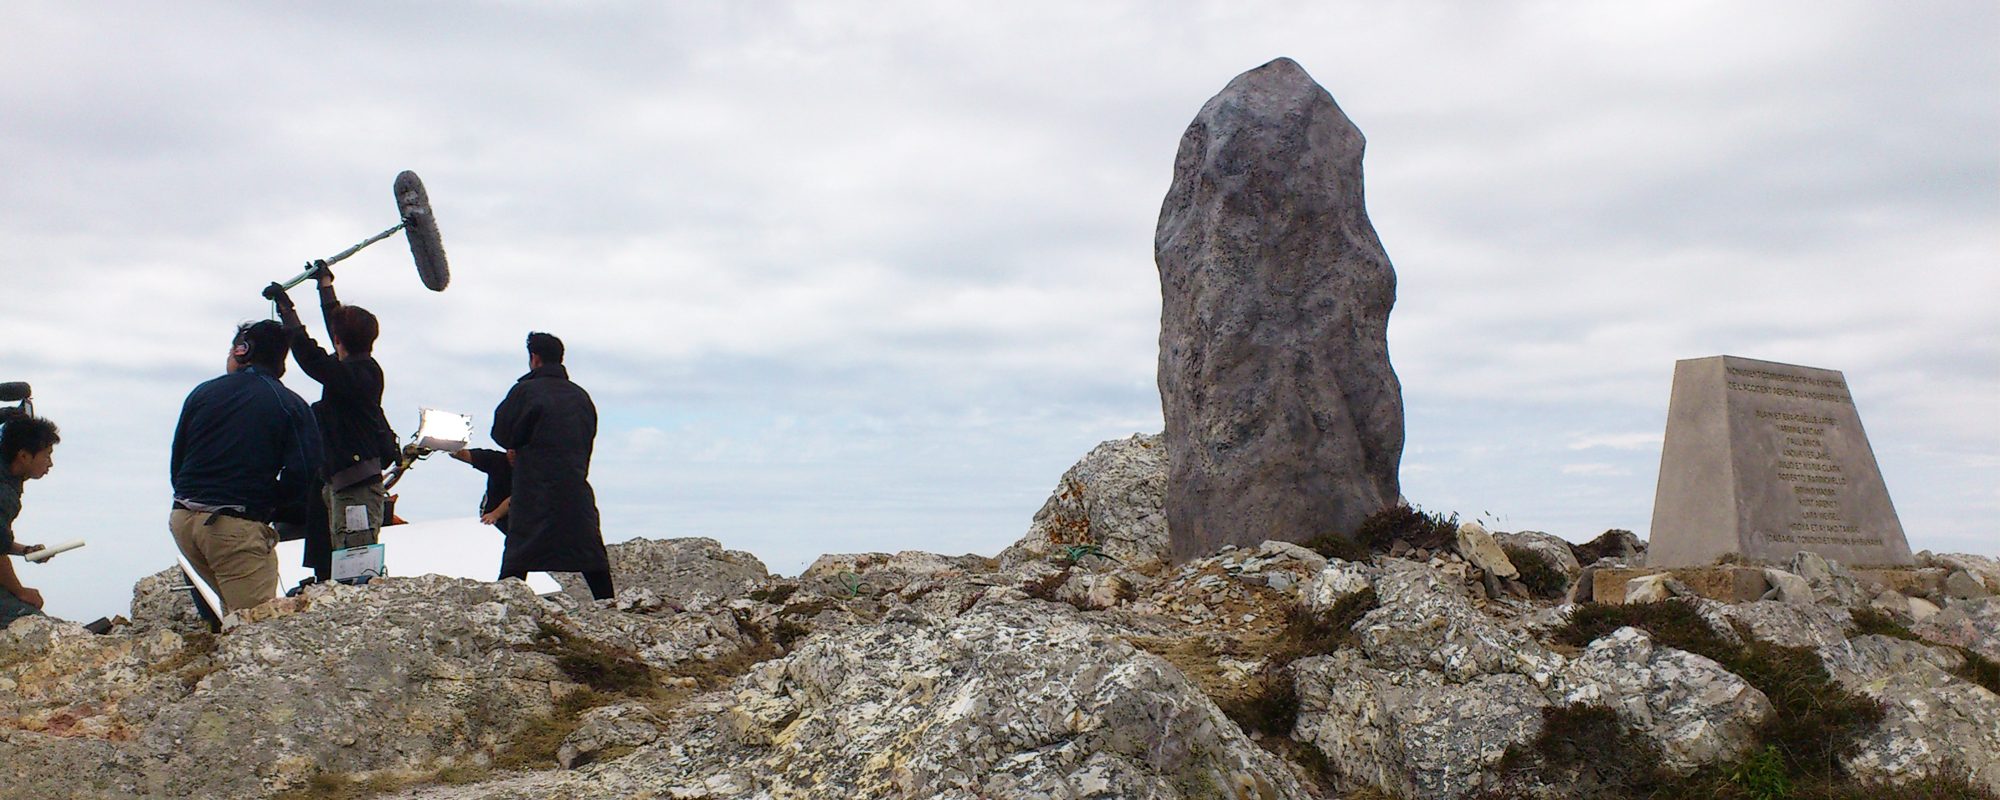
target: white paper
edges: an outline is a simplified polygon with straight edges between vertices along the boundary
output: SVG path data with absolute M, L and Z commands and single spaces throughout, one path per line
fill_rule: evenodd
M 371 526 L 367 506 L 358 504 L 343 507 L 343 530 L 350 532 L 370 530 Z
M 384 546 L 379 544 L 334 550 L 332 554 L 331 573 L 334 580 L 341 580 L 354 578 L 364 575 L 374 578 L 384 576 Z

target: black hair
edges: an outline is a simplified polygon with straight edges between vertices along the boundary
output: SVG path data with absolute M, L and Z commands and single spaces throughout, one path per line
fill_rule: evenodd
M 379 334 L 379 322 L 373 314 L 358 306 L 342 305 L 332 316 L 332 335 L 350 354 L 365 355 L 372 352 L 372 347 Z
M 564 346 L 561 340 L 554 335 L 542 332 L 530 332 L 526 340 L 526 346 L 529 353 L 539 357 L 544 364 L 553 365 L 562 363 L 564 355 Z
M 284 374 L 289 335 L 281 322 L 274 320 L 265 320 L 239 325 L 232 343 L 236 348 L 235 358 L 239 363 L 258 366 L 280 377 Z
M 58 429 L 54 423 L 44 418 L 30 416 L 13 419 L 0 426 L 0 459 L 4 459 L 4 465 L 11 465 L 19 453 L 39 453 L 57 444 L 60 440 Z

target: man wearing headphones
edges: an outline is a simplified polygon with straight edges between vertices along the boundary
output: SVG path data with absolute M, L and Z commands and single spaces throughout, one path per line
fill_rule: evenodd
M 289 336 L 280 322 L 268 320 L 239 326 L 225 364 L 226 374 L 198 385 L 187 397 L 173 438 L 170 466 L 174 500 L 169 522 L 177 546 L 200 577 L 216 589 L 227 613 L 259 605 L 275 598 L 280 578 L 274 547 L 279 539 L 270 523 L 278 508 L 315 486 L 321 459 L 321 437 L 312 411 L 301 398 L 278 382 L 283 373 Z
M 0 628 L 6 627 L 20 617 L 40 613 L 45 600 L 37 590 L 22 585 L 8 556 L 22 556 L 43 549 L 42 545 L 27 545 L 17 542 L 13 525 L 22 509 L 21 502 L 24 481 L 43 478 L 53 468 L 53 448 L 60 440 L 58 429 L 52 422 L 38 417 L 26 416 L 13 418 L 0 427 L 0 488 Z

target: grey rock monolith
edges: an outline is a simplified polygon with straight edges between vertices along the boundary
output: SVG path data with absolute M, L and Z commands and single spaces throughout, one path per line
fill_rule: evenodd
M 1385 327 L 1395 296 L 1395 272 L 1365 212 L 1362 175 L 1363 137 L 1323 88 L 1292 60 L 1281 58 L 1239 76 L 1203 107 L 1181 138 L 1173 181 L 1163 204 L 1154 244 L 1163 300 L 1159 371 L 1169 464 L 1166 510 L 1173 557 L 1183 561 L 1228 544 L 1251 545 L 1268 539 L 1299 542 L 1324 534 L 1349 535 L 1366 516 L 1397 502 L 1404 433 L 1400 385 L 1388 358 Z

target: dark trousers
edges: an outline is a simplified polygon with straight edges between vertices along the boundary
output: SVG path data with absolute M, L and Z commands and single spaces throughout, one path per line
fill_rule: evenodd
M 4 589 L 0 589 L 0 628 L 5 628 L 17 619 L 26 616 L 43 614 L 40 610 L 20 599 Z M 609 586 L 608 573 L 606 573 L 606 585 Z
M 615 595 L 614 587 L 610 572 L 606 570 L 584 571 L 580 573 L 584 578 L 593 598 L 599 600 L 612 599 Z M 499 579 L 504 580 L 511 577 L 525 580 L 528 570 L 504 571 L 500 574 Z

